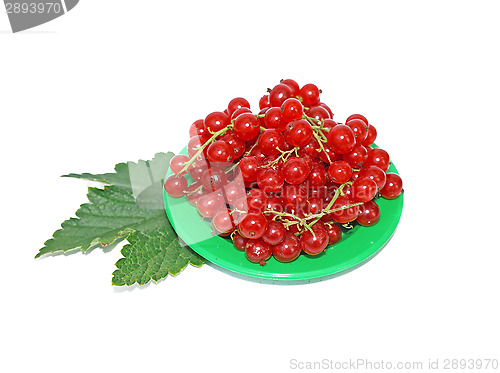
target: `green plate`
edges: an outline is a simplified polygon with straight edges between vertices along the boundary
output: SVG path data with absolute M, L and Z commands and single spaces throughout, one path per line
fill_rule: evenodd
M 282 263 L 272 258 L 263 266 L 248 261 L 244 253 L 234 248 L 230 239 L 212 235 L 212 230 L 210 222 L 203 221 L 198 213 L 196 208 L 189 204 L 186 198 L 174 198 L 167 195 L 164 190 L 164 200 L 168 218 L 180 238 L 197 253 L 209 261 L 236 274 L 271 280 L 305 280 L 318 279 L 322 277 L 339 275 L 350 271 L 365 263 L 378 253 L 390 239 L 395 231 L 401 216 L 403 207 L 403 192 L 398 198 L 391 200 L 380 198 L 376 201 L 380 208 L 381 214 L 380 220 L 373 226 L 365 227 L 357 225 L 343 236 L 339 242 L 327 248 L 324 253 L 317 256 L 300 255 L 296 260 L 290 263 Z M 396 167 L 392 163 L 388 171 L 397 173 Z M 185 148 L 180 154 L 186 154 Z M 169 169 L 167 177 L 172 173 Z

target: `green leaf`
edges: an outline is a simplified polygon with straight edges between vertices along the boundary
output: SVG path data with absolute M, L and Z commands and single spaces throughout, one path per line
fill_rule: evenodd
M 54 233 L 53 238 L 48 240 L 36 256 L 36 258 L 48 253 L 64 252 L 80 247 L 84 252 L 96 246 L 105 246 L 124 239 L 132 232 L 136 230 L 143 231 L 148 231 L 165 225 L 167 218 L 164 210 L 143 208 L 138 205 L 130 190 L 114 186 L 107 186 L 103 189 L 95 188 L 89 188 L 88 198 L 90 203 L 83 204 L 76 213 L 77 218 L 72 218 L 62 223 L 62 228 Z
M 151 280 L 158 281 L 169 274 L 176 275 L 190 263 L 195 266 L 201 266 L 204 262 L 203 258 L 194 252 L 187 246 L 182 246 L 170 223 L 149 232 L 143 232 L 137 231 L 131 234 L 128 238 L 129 244 L 125 245 L 121 252 L 125 256 L 116 263 L 117 269 L 113 274 L 112 284 L 117 286 L 137 284 L 142 285 L 146 284 Z
M 152 184 L 157 183 L 163 179 L 168 169 L 170 160 L 175 155 L 171 152 L 167 153 L 157 153 L 152 160 L 148 161 L 140 160 L 137 162 L 120 163 L 116 165 L 114 173 L 94 174 L 87 173 L 77 174 L 73 173 L 66 175 L 62 177 L 69 177 L 83 179 L 100 182 L 132 190 L 136 195 L 138 190 L 143 190 Z

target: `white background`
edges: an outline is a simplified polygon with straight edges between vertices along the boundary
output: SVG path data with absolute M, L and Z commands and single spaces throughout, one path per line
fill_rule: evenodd
M 11 34 L 6 15 L 0 14 L 1 235 L 2 239 L 0 328 L 0 372 L 177 372 L 214 370 L 221 372 L 292 372 L 290 361 L 369 359 L 373 361 L 424 361 L 451 358 L 500 358 L 498 200 L 500 71 L 498 1 L 340 1 L 188 1 L 82 0 L 74 10 L 57 20 L 24 33 Z M 388 150 L 405 182 L 405 204 L 400 226 L 387 247 L 368 264 L 344 276 L 310 285 L 287 286 L 266 285 L 234 278 L 210 266 L 189 267 L 178 276 L 141 288 L 112 288 L 111 278 L 121 245 L 111 251 L 32 259 L 47 238 L 86 201 L 86 181 L 58 178 L 68 172 L 108 172 L 117 162 L 151 158 L 157 151 L 179 151 L 188 140 L 188 125 L 212 111 L 223 109 L 232 97 L 245 96 L 256 108 L 259 97 L 283 78 L 292 78 L 303 84 L 313 81 L 323 89 L 322 101 L 330 105 L 340 122 L 355 111 L 364 114 L 378 128 L 378 145 Z

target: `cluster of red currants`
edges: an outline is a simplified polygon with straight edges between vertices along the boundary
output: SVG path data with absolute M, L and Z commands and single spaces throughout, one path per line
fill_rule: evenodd
M 231 237 L 235 248 L 244 252 L 250 261 L 264 265 L 271 256 L 282 262 L 292 262 L 303 252 L 315 256 L 341 239 L 342 231 L 339 225 L 355 221 L 364 226 L 371 226 L 379 220 L 380 210 L 374 199 L 381 197 L 393 200 L 402 193 L 402 181 L 398 174 L 386 172 L 391 164 L 387 151 L 372 146 L 378 133 L 363 115 L 355 114 L 348 117 L 344 124 L 334 121 L 331 109 L 320 101 L 320 91 L 315 84 L 307 84 L 300 88 L 294 80 L 285 79 L 259 100 L 260 113 L 252 114 L 248 101 L 243 98 L 234 98 L 223 112 L 216 111 L 193 123 L 189 130 L 190 138 L 187 149 L 188 155 L 175 155 L 169 164 L 173 173 L 164 183 L 165 191 L 172 197 L 186 196 L 187 200 L 196 207 L 203 218 L 211 219 L 214 234 Z M 193 180 L 190 185 L 186 177 L 188 173 Z

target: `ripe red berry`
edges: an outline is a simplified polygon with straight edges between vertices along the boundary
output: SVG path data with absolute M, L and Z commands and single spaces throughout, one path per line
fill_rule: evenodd
M 231 162 L 233 155 L 233 151 L 229 145 L 225 141 L 219 140 L 209 145 L 207 151 L 207 156 L 208 160 L 212 163 L 222 163 Z
M 216 168 L 207 168 L 202 174 L 200 180 L 204 187 L 209 191 L 215 191 L 221 188 L 227 184 L 227 178 L 225 173 L 222 169 Z
M 243 113 L 236 118 L 234 122 L 234 132 L 237 137 L 244 141 L 249 141 L 257 137 L 259 133 L 260 127 L 260 123 L 257 117 L 250 113 Z
M 291 79 L 283 79 L 285 80 L 281 80 L 280 83 L 289 86 L 292 91 L 292 93 L 293 97 L 294 97 L 298 96 L 300 92 L 300 88 L 297 82 Z
M 191 137 L 199 135 L 207 135 L 208 133 L 204 125 L 204 121 L 203 119 L 199 119 L 192 123 L 189 130 L 189 136 Z
M 367 177 L 374 180 L 377 184 L 379 190 L 380 190 L 385 186 L 386 182 L 386 175 L 384 171 L 378 167 L 377 166 L 369 165 L 370 166 L 365 166 L 359 171 L 358 178 L 362 178 Z
M 267 227 L 266 231 L 262 237 L 264 241 L 271 245 L 276 245 L 283 241 L 284 238 L 287 231 L 282 222 L 270 220 Z
M 271 91 L 269 95 L 269 100 L 271 107 L 281 107 L 281 106 L 286 99 L 293 97 L 293 94 L 291 89 L 288 85 L 282 84 L 277 84 Z
M 277 192 L 282 189 L 284 182 L 284 178 L 281 172 L 273 169 L 266 169 L 266 170 L 258 174 L 257 181 L 258 185 L 260 189 L 267 193 L 273 192 Z
M 180 173 L 180 172 L 185 166 L 185 165 L 189 160 L 189 158 L 185 155 L 179 154 L 171 158 L 170 163 L 170 168 L 174 174 L 181 175 L 187 174 L 188 170 L 185 171 L 181 174 Z
M 181 176 L 171 175 L 165 180 L 164 184 L 164 188 L 167 193 L 168 194 L 172 197 L 176 197 L 177 198 L 183 196 L 188 186 L 187 181 L 184 176 Z
M 238 227 L 238 231 L 243 237 L 255 239 L 263 236 L 266 230 L 268 225 L 267 220 L 263 214 L 250 212 L 242 216 L 239 220 Z
M 246 142 L 240 139 L 231 131 L 232 132 L 228 132 L 221 137 L 220 140 L 224 141 L 229 145 L 233 152 L 232 159 L 234 160 L 240 157 L 244 154 L 246 147 Z
M 265 95 L 261 97 L 259 101 L 259 107 L 261 110 L 265 108 L 270 107 L 269 99 L 269 95 Z
M 330 118 L 333 118 L 334 115 L 332 111 L 329 106 L 324 103 L 320 102 L 319 105 L 320 106 L 324 107 L 328 112 L 330 116 Z
M 367 158 L 365 162 L 365 165 L 373 165 L 378 167 L 384 171 L 384 172 L 387 171 L 390 165 L 390 159 L 389 155 L 385 150 L 378 148 L 373 149 L 369 148 Z
M 302 118 L 304 108 L 300 101 L 295 98 L 288 98 L 288 99 L 284 101 L 283 105 L 281 107 L 281 114 L 282 118 L 288 122 L 294 120 L 296 120 Z
M 231 100 L 228 105 L 228 113 L 230 117 L 231 117 L 234 112 L 239 109 L 244 107 L 250 109 L 250 105 L 248 101 L 242 97 L 238 97 Z
M 329 243 L 329 239 L 328 234 L 324 227 L 316 223 L 311 228 L 312 232 L 308 230 L 306 230 L 301 234 L 300 239 L 300 246 L 304 252 L 310 255 L 317 255 L 324 251 Z
M 241 107 L 233 112 L 231 116 L 231 120 L 233 120 L 239 116 L 240 114 L 247 113 L 252 113 L 252 112 L 249 108 L 243 107 Z
M 287 232 L 284 237 L 282 241 L 278 244 L 272 247 L 273 253 L 274 258 L 281 262 L 287 263 L 297 259 L 301 252 L 300 244 L 299 242 L 299 238 L 292 233 L 291 232 Z
M 245 251 L 246 245 L 249 239 L 242 236 L 239 233 L 235 233 L 232 239 L 233 239 L 233 244 L 237 250 L 244 251 Z
M 262 162 L 257 157 L 253 156 L 249 156 L 241 159 L 239 165 L 239 169 L 241 173 L 242 177 L 245 182 L 249 182 L 257 180 L 258 173 L 261 169 L 260 168 Z
M 320 100 L 320 94 L 319 90 L 317 86 L 313 84 L 305 84 L 301 89 L 299 94 L 302 99 L 302 103 L 306 106 L 313 106 L 319 104 Z
M 378 205 L 373 201 L 369 201 L 360 206 L 360 211 L 358 216 L 356 220 L 360 225 L 365 226 L 371 226 L 378 222 L 380 215 L 380 210 Z
M 401 193 L 403 189 L 403 184 L 402 180 L 400 176 L 394 173 L 386 173 L 386 183 L 384 187 L 380 191 L 381 196 L 387 199 L 393 199 L 398 197 Z
M 272 253 L 272 249 L 268 243 L 261 239 L 250 239 L 246 245 L 245 252 L 246 256 L 250 261 L 254 263 L 258 263 L 261 265 L 265 265 L 267 260 L 271 257 Z
M 284 147 L 285 143 L 285 139 L 282 133 L 274 129 L 267 129 L 260 134 L 258 142 L 259 146 L 263 154 L 270 155 L 275 155 L 280 154 Z
M 348 181 L 351 177 L 352 173 L 352 168 L 346 161 L 340 160 L 335 162 L 334 162 L 329 166 L 328 173 L 329 177 L 335 182 L 339 184 L 342 184 Z
M 281 109 L 277 107 L 270 107 L 266 112 L 264 118 L 265 126 L 270 129 L 275 129 L 281 132 L 285 130 L 287 123 L 282 117 L 281 113 Z
M 220 112 L 212 112 L 205 118 L 204 123 L 205 129 L 209 132 L 216 132 L 221 130 L 226 127 L 230 124 L 230 115 L 229 117 L 226 113 Z
M 356 139 L 356 143 L 359 144 L 366 140 L 368 127 L 362 120 L 358 119 L 353 119 L 348 122 L 345 124 L 353 130 Z
M 291 158 L 286 161 L 283 166 L 282 170 L 285 181 L 290 184 L 299 184 L 306 180 L 310 172 L 311 168 L 307 164 L 303 158 L 297 158 Z
M 353 183 L 351 187 L 352 195 L 355 200 L 361 202 L 367 202 L 373 199 L 377 193 L 378 187 L 376 182 L 372 179 L 365 177 L 363 178 L 357 178 Z
M 329 245 L 332 245 L 340 241 L 340 240 L 342 236 L 342 231 L 340 227 L 336 224 L 328 224 L 330 225 L 326 225 L 326 228 L 329 239 Z
M 232 217 L 230 213 L 231 211 L 227 209 L 220 209 L 213 218 L 212 222 L 212 226 L 215 232 L 219 235 L 223 235 L 228 233 L 234 230 L 235 226 Z
M 352 151 L 343 155 L 343 160 L 347 162 L 351 167 L 356 168 L 361 168 L 365 163 L 368 153 L 367 149 L 362 145 L 358 144 L 356 144 L 352 150 Z
M 350 206 L 356 202 L 352 197 L 348 195 L 343 195 L 345 196 L 340 195 L 333 204 L 332 208 L 337 210 L 331 213 L 331 217 L 337 222 L 342 224 L 350 222 L 356 219 L 359 213 L 359 206 L 354 206 L 347 208 L 345 207 Z
M 327 136 L 328 144 L 332 150 L 336 153 L 340 154 L 344 154 L 348 153 L 352 151 L 356 143 L 355 135 L 351 128 L 345 125 L 339 124 L 330 130 Z
M 308 116 L 313 118 L 317 120 L 315 121 L 321 122 L 321 120 L 331 119 L 329 112 L 323 107 L 318 105 L 310 108 L 307 113 Z
M 210 218 L 214 217 L 218 210 L 226 206 L 225 205 L 223 199 L 216 191 L 212 193 L 206 194 L 200 197 L 197 202 L 196 206 L 198 211 L 203 217 Z
M 252 212 L 256 212 L 261 213 L 267 208 L 268 201 L 268 197 L 267 196 L 263 191 L 258 188 L 250 190 L 247 194 L 247 202 L 248 210 Z
M 363 115 L 359 114 L 352 114 L 347 118 L 345 123 L 347 123 L 351 120 L 355 119 L 359 119 L 363 121 L 368 127 L 369 123 L 367 119 Z
M 377 132 L 375 127 L 371 125 L 369 125 L 367 131 L 367 135 L 366 139 L 362 142 L 362 145 L 367 146 L 373 144 L 377 136 Z
M 299 147 L 306 145 L 311 139 L 313 134 L 313 130 L 310 124 L 304 119 L 294 121 L 290 122 L 286 127 L 285 132 L 285 138 L 292 146 Z

